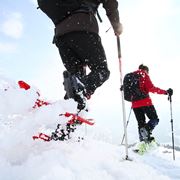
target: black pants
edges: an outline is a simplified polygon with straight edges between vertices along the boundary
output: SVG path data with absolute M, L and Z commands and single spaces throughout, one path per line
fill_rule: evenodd
M 155 107 L 152 105 L 150 106 L 145 106 L 137 108 L 133 108 L 134 113 L 138 123 L 138 130 L 143 127 L 147 127 L 150 131 L 152 131 L 158 123 L 159 121 L 156 111 Z M 147 123 L 146 120 L 146 115 L 149 119 L 149 120 Z
M 94 93 L 95 89 L 100 86 L 109 78 L 110 72 L 108 69 L 105 52 L 101 42 L 101 40 L 98 34 L 85 32 L 72 32 L 59 37 L 56 41 L 56 46 L 58 47 L 61 58 L 65 67 L 71 74 L 75 74 L 83 83 L 84 84 L 87 91 L 90 95 Z M 84 70 L 87 66 L 90 70 L 90 73 L 86 75 L 85 70 Z

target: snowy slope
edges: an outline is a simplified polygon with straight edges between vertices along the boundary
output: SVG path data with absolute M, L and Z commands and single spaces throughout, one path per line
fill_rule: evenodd
M 58 123 L 63 123 L 67 122 L 67 118 L 58 115 L 67 111 L 76 112 L 76 103 L 72 100 L 65 101 L 63 100 L 55 102 L 50 105 L 34 109 L 32 108 L 37 97 L 36 91 L 34 88 L 27 91 L 18 87 L 15 82 L 9 80 L 0 76 L 0 130 L 0 180 L 58 180 L 62 179 L 67 180 L 125 180 L 145 180 L 156 180 L 180 179 L 180 151 L 175 151 L 176 159 L 174 162 L 172 159 L 172 149 L 168 149 L 162 146 L 159 147 L 142 156 L 134 153 L 131 148 L 128 149 L 129 157 L 133 161 L 123 160 L 125 157 L 125 147 L 114 143 L 110 137 L 110 133 L 103 130 L 103 131 L 95 124 L 94 126 L 82 125 L 78 127 L 70 140 L 65 142 L 57 141 L 45 142 L 41 140 L 33 140 L 32 136 L 42 132 L 49 134 L 55 129 Z M 82 137 L 85 139 L 78 142 L 78 137 Z M 90 114 L 83 114 L 84 116 L 88 116 Z

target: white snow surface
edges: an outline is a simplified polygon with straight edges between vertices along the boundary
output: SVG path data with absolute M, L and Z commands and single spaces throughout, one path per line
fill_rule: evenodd
M 34 109 L 32 108 L 37 97 L 36 90 L 31 89 L 27 91 L 18 87 L 15 82 L 0 75 L 0 180 L 87 180 L 156 180 L 180 180 L 180 152 L 175 149 L 175 160 L 173 160 L 173 150 L 160 146 L 141 156 L 132 151 L 132 147 L 128 149 L 128 160 L 126 160 L 126 155 L 125 146 L 114 143 L 109 132 L 95 124 L 94 126 L 82 125 L 78 126 L 75 132 L 71 135 L 71 139 L 67 141 L 54 141 L 46 142 L 42 140 L 33 140 L 32 136 L 37 135 L 40 131 L 49 135 L 55 130 L 58 123 L 64 124 L 69 119 L 58 115 L 67 112 L 76 113 L 76 103 L 72 100 L 60 100 L 49 105 Z M 90 113 L 81 113 L 82 116 L 86 117 L 90 115 Z M 82 140 L 78 141 L 78 137 L 82 137 Z M 98 118 L 94 120 L 99 121 Z

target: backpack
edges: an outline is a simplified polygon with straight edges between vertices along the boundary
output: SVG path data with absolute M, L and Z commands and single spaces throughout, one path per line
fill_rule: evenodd
M 143 93 L 140 89 L 140 85 L 139 87 L 141 75 L 133 72 L 126 74 L 123 80 L 123 84 L 124 98 L 125 100 L 130 102 L 138 100 L 143 99 L 149 96 L 150 95 Z
M 37 0 L 38 4 L 38 8 L 40 8 L 53 22 L 56 25 L 60 22 L 65 18 L 70 15 L 75 11 L 78 10 L 81 5 L 81 4 L 80 0 Z

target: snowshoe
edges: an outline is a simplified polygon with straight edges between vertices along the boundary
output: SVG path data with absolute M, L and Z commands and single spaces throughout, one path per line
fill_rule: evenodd
M 136 146 L 133 150 L 133 152 L 140 154 L 138 155 L 143 155 L 147 152 L 148 152 L 153 149 L 157 147 L 157 143 L 156 143 L 155 139 L 152 139 L 150 143 L 150 141 L 148 142 L 142 141 L 136 145 Z
M 51 136 L 43 133 L 39 133 L 39 134 L 32 137 L 34 140 L 37 139 L 41 139 L 45 141 L 49 141 L 53 140 L 58 141 L 56 140 L 63 141 L 70 139 L 71 137 L 70 138 L 71 133 L 75 131 L 78 125 L 84 124 L 91 125 L 91 126 L 95 124 L 94 119 L 87 119 L 80 116 L 76 114 L 67 112 L 64 114 L 59 114 L 59 116 L 64 116 L 68 118 L 70 118 L 67 123 L 63 124 L 58 124 L 57 127 L 54 132 L 51 133 Z

